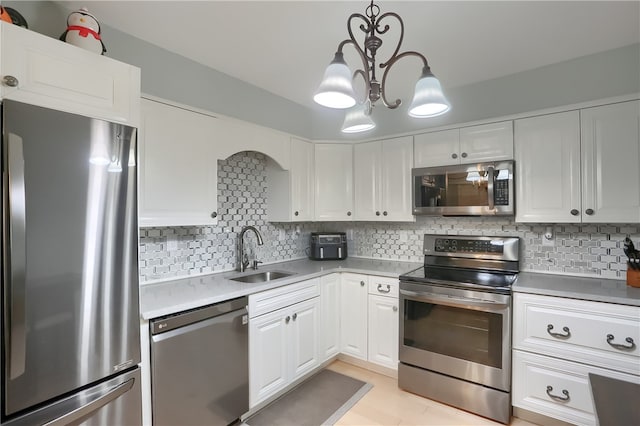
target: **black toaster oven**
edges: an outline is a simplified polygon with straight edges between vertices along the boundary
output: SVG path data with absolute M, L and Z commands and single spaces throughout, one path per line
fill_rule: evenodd
M 310 235 L 310 249 L 309 258 L 313 260 L 342 260 L 347 258 L 347 244 L 346 233 L 342 232 L 312 232 Z

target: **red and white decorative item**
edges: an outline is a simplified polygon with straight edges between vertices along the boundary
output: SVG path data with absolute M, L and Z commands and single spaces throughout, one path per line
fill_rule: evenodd
M 88 9 L 84 7 L 69 14 L 67 20 L 67 30 L 60 36 L 60 40 L 82 48 L 102 55 L 107 51 L 101 39 L 101 34 L 100 26 L 96 18 L 88 12 Z

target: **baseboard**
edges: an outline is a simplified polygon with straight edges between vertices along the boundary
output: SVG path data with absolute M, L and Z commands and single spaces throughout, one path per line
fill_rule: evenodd
M 551 417 L 514 406 L 513 409 L 513 416 L 534 424 L 540 425 L 551 426 L 572 426 L 572 424 Z
M 337 357 L 338 360 L 375 372 L 381 374 L 385 375 L 389 377 L 397 379 L 398 375 L 397 369 L 394 369 L 384 366 L 360 359 L 346 354 L 340 353 Z

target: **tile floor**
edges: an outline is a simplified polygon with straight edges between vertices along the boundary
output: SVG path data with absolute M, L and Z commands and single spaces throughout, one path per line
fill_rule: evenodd
M 336 424 L 337 426 L 386 425 L 472 425 L 497 426 L 501 424 L 437 402 L 403 391 L 397 387 L 397 380 L 341 361 L 337 361 L 331 364 L 328 368 L 337 372 L 371 383 L 374 387 L 344 415 Z M 517 418 L 512 418 L 511 426 L 534 426 L 533 424 Z

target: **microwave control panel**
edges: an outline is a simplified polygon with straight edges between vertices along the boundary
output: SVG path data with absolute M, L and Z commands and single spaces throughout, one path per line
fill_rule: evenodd
M 494 185 L 494 204 L 500 206 L 504 206 L 509 205 L 509 180 L 495 180 Z

